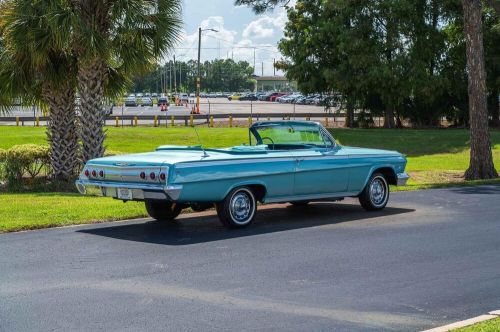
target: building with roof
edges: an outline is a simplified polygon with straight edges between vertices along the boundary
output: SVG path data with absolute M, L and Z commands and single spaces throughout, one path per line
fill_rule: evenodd
M 295 82 L 290 81 L 284 76 L 257 76 L 253 78 L 256 80 L 256 91 L 292 91 L 296 90 L 296 86 Z

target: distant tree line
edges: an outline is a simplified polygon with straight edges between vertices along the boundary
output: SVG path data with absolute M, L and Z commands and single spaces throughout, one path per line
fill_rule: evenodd
M 141 75 L 136 76 L 133 82 L 132 92 L 163 92 L 163 93 L 175 91 L 184 92 L 196 92 L 197 63 L 194 59 L 188 61 L 170 61 L 162 66 L 158 65 L 151 70 Z M 235 61 L 231 59 L 217 59 L 210 61 L 206 61 L 200 64 L 201 84 L 201 90 L 208 92 L 226 91 L 230 92 L 239 91 L 250 90 L 254 89 L 255 81 L 252 76 L 254 70 L 247 61 Z
M 402 119 L 409 119 L 414 126 L 432 126 L 438 124 L 441 117 L 445 116 L 457 126 L 468 126 L 469 117 L 463 7 L 461 1 L 419 0 L 340 1 L 300 0 L 295 7 L 288 9 L 288 22 L 285 29 L 285 37 L 279 42 L 279 47 L 285 58 L 279 65 L 286 73 L 289 78 L 297 81 L 300 90 L 305 92 L 330 91 L 342 96 L 342 102 L 349 115 L 348 120 L 353 120 L 353 109 L 369 110 L 370 115 L 383 116 L 387 128 L 400 126 Z M 498 16 L 492 8 L 483 7 L 483 20 L 484 49 L 487 79 L 488 110 L 493 119 L 492 124 L 498 127 L 500 83 L 500 26 Z

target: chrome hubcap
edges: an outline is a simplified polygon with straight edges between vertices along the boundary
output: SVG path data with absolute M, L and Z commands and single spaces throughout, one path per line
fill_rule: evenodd
M 373 204 L 377 206 L 381 205 L 385 202 L 386 196 L 386 186 L 383 180 L 379 178 L 375 178 L 372 182 L 370 186 L 370 197 Z
M 252 213 L 253 204 L 252 200 L 246 192 L 237 192 L 232 198 L 230 204 L 230 212 L 232 217 L 235 222 L 240 223 L 245 223 L 251 217 Z

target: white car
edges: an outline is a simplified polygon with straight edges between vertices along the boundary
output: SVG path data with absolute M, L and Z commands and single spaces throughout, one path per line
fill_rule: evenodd
M 137 106 L 137 104 L 136 97 L 132 95 L 128 96 L 125 100 L 125 106 Z

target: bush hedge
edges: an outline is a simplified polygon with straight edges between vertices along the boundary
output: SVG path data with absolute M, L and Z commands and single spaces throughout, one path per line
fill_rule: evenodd
M 21 188 L 23 184 L 23 178 L 26 177 L 33 179 L 42 173 L 42 171 L 46 174 L 50 174 L 50 164 L 49 149 L 47 146 L 43 146 L 32 144 L 26 144 L 22 145 L 16 145 L 7 150 L 0 150 L 0 163 L 2 164 L 0 174 L 7 183 L 9 189 Z

